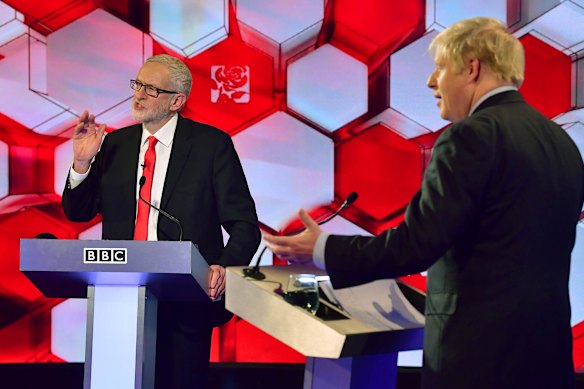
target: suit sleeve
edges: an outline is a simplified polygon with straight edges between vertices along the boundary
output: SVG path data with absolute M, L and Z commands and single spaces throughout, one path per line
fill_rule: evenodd
M 330 235 L 325 248 L 325 265 L 334 286 L 339 288 L 357 285 L 384 278 L 393 278 L 426 270 L 445 253 L 478 215 L 485 188 L 492 170 L 494 154 L 492 138 L 492 133 L 480 128 L 472 128 L 468 124 L 461 123 L 452 126 L 444 132 L 435 144 L 432 158 L 425 172 L 420 190 L 415 195 L 406 209 L 405 220 L 395 229 L 388 230 L 375 237 L 349 236 Z
M 229 233 L 230 237 L 221 254 L 220 262 L 221 266 L 248 265 L 259 245 L 260 235 L 254 201 L 251 196 L 241 164 L 230 137 L 226 135 L 226 139 L 217 150 L 214 158 L 213 175 L 214 188 L 220 221 L 225 230 Z
M 89 175 L 75 188 L 71 190 L 69 177 L 68 175 L 62 197 L 62 206 L 65 214 L 68 219 L 75 222 L 87 222 L 100 213 L 101 207 L 100 201 L 101 197 L 101 189 L 100 180 L 101 164 L 103 157 L 103 151 L 107 146 L 107 136 L 106 136 L 94 161 L 91 165 Z

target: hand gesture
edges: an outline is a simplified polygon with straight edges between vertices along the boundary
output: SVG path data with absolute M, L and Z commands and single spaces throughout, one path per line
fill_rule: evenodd
M 308 264 L 312 262 L 313 250 L 317 240 L 322 231 L 318 225 L 308 214 L 304 209 L 299 210 L 299 217 L 306 229 L 301 233 L 297 235 L 287 237 L 283 236 L 277 236 L 266 234 L 264 236 L 267 246 L 273 253 L 286 260 L 292 263 L 304 264 Z
M 208 277 L 209 275 L 208 284 L 209 289 L 208 292 L 209 297 L 214 301 L 220 298 L 224 292 L 225 288 L 225 268 L 219 265 L 210 265 L 209 270 Z
M 102 124 L 98 126 L 95 122 L 95 118 L 93 114 L 89 114 L 87 110 L 85 110 L 80 117 L 78 122 L 74 130 L 73 139 L 74 158 L 73 167 L 74 170 L 79 173 L 83 173 L 87 172 L 92 160 L 98 152 L 104 132 L 106 128 L 106 124 Z

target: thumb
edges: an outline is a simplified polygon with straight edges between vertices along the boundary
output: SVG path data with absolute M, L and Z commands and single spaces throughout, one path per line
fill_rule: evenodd
M 304 209 L 300 209 L 298 214 L 300 219 L 306 228 L 311 231 L 316 231 L 320 230 L 320 228 L 316 222 L 309 215 Z

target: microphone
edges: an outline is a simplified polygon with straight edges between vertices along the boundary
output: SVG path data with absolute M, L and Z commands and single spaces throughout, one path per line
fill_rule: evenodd
M 260 263 L 261 259 L 267 248 L 267 246 L 265 246 L 260 253 L 253 267 L 244 268 L 243 272 L 246 277 L 252 278 L 257 280 L 261 280 L 265 279 L 265 275 L 259 271 Z M 318 226 L 326 223 L 335 217 L 343 210 L 349 206 L 357 200 L 358 196 L 357 192 L 351 192 L 344 201 L 338 209 L 332 214 L 327 217 L 321 221 L 317 222 Z M 290 236 L 295 235 L 305 230 L 303 226 L 302 228 L 293 231 L 286 234 L 285 236 Z
M 183 230 L 180 221 L 176 218 L 165 211 L 155 206 L 149 202 L 144 199 L 141 194 L 141 191 L 146 181 L 146 177 L 142 176 L 139 181 L 139 189 L 138 196 L 139 194 L 139 199 L 151 207 L 156 210 L 161 214 L 166 217 L 170 220 L 174 222 L 178 227 L 180 232 L 178 241 L 182 241 L 183 234 Z
M 57 239 L 57 238 L 54 234 L 47 232 L 43 232 L 38 234 L 33 238 L 36 239 Z

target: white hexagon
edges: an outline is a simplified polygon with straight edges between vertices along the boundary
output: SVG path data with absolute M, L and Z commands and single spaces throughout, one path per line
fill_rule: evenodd
M 257 48 L 273 57 L 275 61 L 276 77 L 276 85 L 278 89 L 284 86 L 285 64 L 286 60 L 309 47 L 314 46 L 321 28 L 324 16 L 324 1 L 306 0 L 300 0 L 293 2 L 283 2 L 268 0 L 237 0 L 237 14 L 239 28 L 243 41 Z
M 7 144 L 1 141 L 0 142 L 0 198 L 7 196 L 9 192 L 9 148 Z
M 72 121 L 73 115 L 66 111 L 65 105 L 52 99 L 44 93 L 44 82 L 46 74 L 46 69 L 44 61 L 36 61 L 36 59 L 44 57 L 46 47 L 42 37 L 37 35 L 31 36 L 25 34 L 0 47 L 0 56 L 4 57 L 0 62 L 0 91 L 10 91 L 10 93 L 0 93 L 0 105 L 4 114 L 34 131 L 42 133 L 51 133 L 51 130 L 57 128 L 56 132 L 61 132 L 63 127 Z M 23 109 L 23 102 L 26 102 L 26 109 Z
M 213 1 L 199 0 L 150 0 L 150 31 L 153 38 L 163 44 L 188 57 L 192 57 L 227 38 L 229 30 L 228 0 L 217 0 Z
M 114 116 L 120 115 L 119 111 L 130 112 L 130 104 L 122 104 L 123 108 L 118 105 L 122 102 L 130 99 L 133 94 L 129 84 L 130 79 L 134 79 L 144 60 L 152 54 L 152 41 L 145 34 L 103 10 L 98 9 L 49 35 L 47 43 L 47 90 L 50 96 L 64 102 L 79 114 L 86 108 L 97 116 L 109 110 L 115 111 Z
M 367 66 L 329 44 L 326 44 L 288 66 L 288 90 L 287 103 L 289 108 L 329 131 L 334 131 L 350 121 L 365 113 L 368 106 L 368 75 Z
M 81 240 L 101 240 L 102 238 L 102 223 L 100 222 L 85 230 L 79 233 L 78 239 Z
M 480 16 L 492 17 L 500 20 L 506 23 L 508 7 L 512 9 L 512 5 L 515 0 L 491 0 L 487 1 L 481 0 L 426 0 L 426 30 L 437 29 L 443 29 L 454 23 L 464 19 Z M 507 3 L 510 3 L 509 7 Z
M 553 47 L 569 55 L 575 53 L 584 49 L 584 6 L 583 1 L 556 0 L 554 1 L 525 1 L 521 2 L 521 17 L 519 22 L 510 26 L 516 36 L 520 37 L 529 33 Z
M 390 60 L 391 71 L 389 84 L 390 88 L 390 107 L 429 130 L 436 131 L 450 123 L 439 117 L 439 110 L 432 92 L 426 85 L 427 79 L 434 69 L 434 62 L 428 52 L 429 45 L 433 38 L 437 35 L 437 31 L 433 31 L 391 55 Z M 421 132 L 421 129 L 410 126 L 404 130 L 406 137 Z M 391 126 L 399 131 L 401 129 Z
M 0 1 L 0 46 L 8 42 L 17 37 L 26 33 L 28 29 L 24 22 L 24 15 L 6 4 Z
M 570 136 L 575 143 L 579 150 L 582 157 L 584 158 L 584 108 L 570 111 L 559 116 L 554 119 L 554 121 L 563 127 Z
M 73 140 L 68 140 L 55 148 L 54 155 L 54 189 L 55 193 L 60 194 L 62 193 L 65 187 L 67 177 L 73 161 Z
M 571 306 L 572 310 L 571 321 L 572 327 L 584 320 L 584 282 L 581 281 L 584 280 L 584 221 L 580 221 L 577 226 L 576 231 L 576 242 L 572 252 L 570 272 L 570 276 L 569 289 Z
M 52 308 L 51 313 L 51 353 L 68 362 L 84 362 L 85 358 L 86 331 L 87 315 L 87 299 L 68 299 Z
M 388 108 L 377 115 L 356 127 L 354 133 L 358 133 L 377 124 L 382 124 L 387 127 L 398 133 L 404 138 L 409 139 L 430 133 L 431 131 L 392 108 Z
M 260 221 L 276 230 L 281 229 L 296 213 L 300 207 L 310 208 L 330 203 L 333 198 L 334 169 L 333 164 L 333 144 L 332 140 L 285 113 L 277 112 L 250 127 L 232 138 L 241 160 L 257 210 Z

